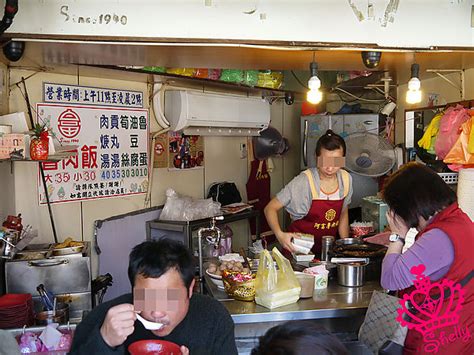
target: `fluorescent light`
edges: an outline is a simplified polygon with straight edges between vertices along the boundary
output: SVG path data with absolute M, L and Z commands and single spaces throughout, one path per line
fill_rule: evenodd
M 323 95 L 323 94 L 320 89 L 321 85 L 321 82 L 317 75 L 317 63 L 313 61 L 313 62 L 310 63 L 310 70 L 311 76 L 309 80 L 308 79 L 308 84 L 309 90 L 307 94 L 307 101 L 311 103 L 312 104 L 317 104 L 322 101 Z
M 410 104 L 413 104 L 421 102 L 422 98 L 422 93 L 420 89 L 421 87 L 421 83 L 419 79 L 419 65 L 415 63 L 411 65 L 411 78 L 408 83 L 408 90 L 406 94 L 406 102 Z

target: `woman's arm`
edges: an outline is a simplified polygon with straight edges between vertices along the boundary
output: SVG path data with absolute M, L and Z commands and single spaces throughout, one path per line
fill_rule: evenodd
M 343 208 L 339 222 L 338 231 L 340 237 L 342 238 L 346 238 L 350 236 L 349 231 L 349 221 L 348 208 L 346 207 L 344 208 Z
M 293 244 L 291 242 L 291 238 L 294 237 L 291 233 L 287 233 L 283 232 L 279 223 L 278 216 L 278 211 L 285 206 L 275 197 L 268 203 L 264 210 L 265 217 L 269 226 L 277 238 L 280 244 L 286 249 L 293 252 L 294 250 Z
M 382 263 L 382 269 L 381 284 L 383 288 L 393 290 L 398 290 L 413 286 L 413 281 L 415 277 L 410 271 L 412 267 L 422 264 L 426 267 L 425 274 L 434 280 L 441 278 L 446 274 L 454 260 L 454 247 L 448 235 L 439 229 L 432 229 L 426 233 L 420 238 L 403 254 L 400 253 L 403 246 L 402 242 L 392 242 Z

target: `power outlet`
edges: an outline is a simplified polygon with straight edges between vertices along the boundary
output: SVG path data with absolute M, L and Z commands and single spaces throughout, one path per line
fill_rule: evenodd
M 247 145 L 245 143 L 241 143 L 239 144 L 240 158 L 243 159 L 247 158 Z

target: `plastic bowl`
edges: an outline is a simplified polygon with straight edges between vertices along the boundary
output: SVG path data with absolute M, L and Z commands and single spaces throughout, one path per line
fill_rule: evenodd
M 141 340 L 133 343 L 128 347 L 128 351 L 133 355 L 148 355 L 152 354 L 157 355 L 181 355 L 180 346 L 172 342 L 161 340 Z
M 222 276 L 213 274 L 206 270 L 206 273 L 210 278 L 212 282 L 213 283 L 219 288 L 223 290 L 224 288 L 224 284 L 222 278 Z

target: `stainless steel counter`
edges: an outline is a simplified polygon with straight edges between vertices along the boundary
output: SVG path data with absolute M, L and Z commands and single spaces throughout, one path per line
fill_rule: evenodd
M 304 299 L 300 299 L 297 303 L 290 305 L 277 308 L 271 310 L 258 305 L 254 302 L 248 302 L 238 301 L 231 298 L 223 291 L 217 288 L 206 275 L 205 278 L 207 288 L 211 295 L 222 302 L 229 312 L 233 319 L 235 324 L 244 324 L 266 322 L 274 322 L 291 320 L 337 318 L 342 318 L 354 316 L 359 317 L 365 313 L 374 290 L 382 290 L 379 282 L 372 281 L 367 283 L 361 287 L 345 287 L 337 285 L 336 280 L 330 280 L 329 284 L 327 289 L 319 290 L 315 290 L 312 298 Z

